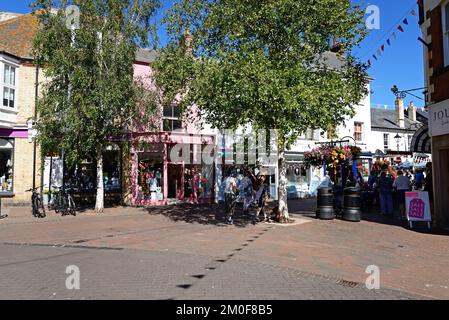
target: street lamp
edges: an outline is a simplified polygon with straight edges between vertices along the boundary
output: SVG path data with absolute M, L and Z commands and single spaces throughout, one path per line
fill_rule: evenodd
M 401 137 L 398 133 L 394 138 L 397 144 L 397 150 L 399 153 L 399 149 L 401 138 Z

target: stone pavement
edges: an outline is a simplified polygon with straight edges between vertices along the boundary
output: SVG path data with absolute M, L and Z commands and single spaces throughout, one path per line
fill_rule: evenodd
M 242 216 L 237 219 L 235 227 L 225 225 L 221 207 L 215 205 L 205 206 L 181 205 L 148 209 L 134 208 L 121 208 L 107 209 L 100 215 L 87 211 L 75 217 L 61 217 L 52 212 L 44 219 L 35 219 L 29 216 L 29 209 L 9 208 L 9 218 L 0 221 L 0 298 L 23 299 L 261 299 L 391 299 L 426 298 L 449 299 L 449 236 L 406 230 L 395 221 L 369 215 L 360 223 L 350 223 L 338 220 L 330 221 L 319 221 L 309 216 L 313 213 L 313 201 L 294 201 L 290 203 L 296 223 L 288 226 L 262 223 L 253 227 L 249 217 Z M 65 290 L 65 267 L 76 264 L 81 270 L 81 291 Z M 368 276 L 365 272 L 368 265 L 377 265 L 380 269 L 381 291 L 367 291 L 363 284 Z

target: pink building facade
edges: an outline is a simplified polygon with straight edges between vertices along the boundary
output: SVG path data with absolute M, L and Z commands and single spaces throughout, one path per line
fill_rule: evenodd
M 126 168 L 132 172 L 124 172 L 124 176 L 128 176 L 131 181 L 126 182 L 129 196 L 126 201 L 136 206 L 159 205 L 165 205 L 174 201 L 184 201 L 194 203 L 212 203 L 215 198 L 214 186 L 215 182 L 215 167 L 214 163 L 205 164 L 202 160 L 202 156 L 206 151 L 210 155 L 215 145 L 215 136 L 201 134 L 196 120 L 190 121 L 183 119 L 176 105 L 170 107 L 160 108 L 160 115 L 155 117 L 154 122 L 148 125 L 144 124 L 129 135 L 129 157 L 130 165 Z M 150 88 L 154 88 L 152 77 L 151 62 L 155 59 L 154 51 L 140 50 L 136 56 L 136 62 L 134 68 L 135 79 L 138 79 Z M 172 152 L 173 148 L 182 149 L 182 151 Z

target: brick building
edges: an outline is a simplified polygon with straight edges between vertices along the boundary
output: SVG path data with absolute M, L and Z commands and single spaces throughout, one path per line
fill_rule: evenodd
M 449 226 L 449 123 L 449 0 L 418 0 L 420 7 L 420 24 L 425 45 L 424 47 L 425 67 L 425 77 L 428 88 L 429 116 L 429 133 L 432 138 L 433 175 L 434 193 L 434 217 L 438 226 Z
M 33 64 L 31 51 L 33 38 L 37 30 L 38 24 L 36 18 L 29 14 L 25 15 L 6 13 L 0 13 L 0 148 L 0 193 L 4 203 L 22 204 L 30 202 L 30 195 L 24 191 L 33 187 L 33 174 L 35 170 L 35 186 L 41 186 L 41 165 L 39 148 L 34 149 L 34 144 L 28 137 L 30 120 L 34 119 L 37 77 L 42 76 Z M 36 153 L 36 161 L 33 160 Z

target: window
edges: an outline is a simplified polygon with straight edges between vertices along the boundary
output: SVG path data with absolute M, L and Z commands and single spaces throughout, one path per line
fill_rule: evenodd
M 4 64 L 2 80 L 3 85 L 2 96 L 2 106 L 7 107 L 14 108 L 16 99 L 16 68 L 8 64 Z
M 445 2 L 447 3 L 443 6 L 442 14 L 443 18 L 443 38 L 444 46 L 443 44 L 444 50 L 444 64 L 445 66 L 449 66 L 449 2 Z
M 411 147 L 413 136 L 412 135 L 408 135 L 407 137 L 408 141 L 408 148 L 411 149 Z
M 13 140 L 9 139 L 0 139 L 0 192 L 13 192 L 13 163 L 14 163 L 13 159 L 14 149 Z
M 388 150 L 389 148 L 389 134 L 384 134 L 384 151 Z
M 354 125 L 354 139 L 357 141 L 362 141 L 363 137 L 363 123 L 357 122 L 355 122 Z
M 179 130 L 183 129 L 182 125 L 182 121 L 180 119 L 181 114 L 180 113 L 180 109 L 179 107 L 175 105 L 170 105 L 172 106 L 164 106 L 163 115 L 163 131 L 172 131 Z
M 312 129 L 308 129 L 306 132 L 305 137 L 306 140 L 314 140 L 314 131 Z

